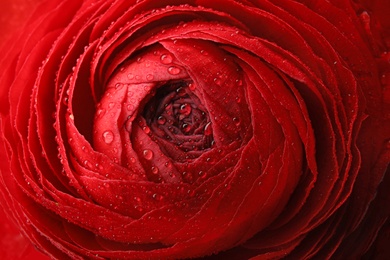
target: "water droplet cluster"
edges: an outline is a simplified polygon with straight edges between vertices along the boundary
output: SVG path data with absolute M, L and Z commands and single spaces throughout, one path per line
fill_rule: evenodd
M 143 115 L 147 123 L 153 131 L 152 131 L 157 137 L 173 143 L 180 149 L 186 152 L 191 151 L 200 151 L 211 147 L 213 142 L 212 128 L 208 113 L 201 103 L 198 97 L 194 94 L 195 86 L 193 82 L 178 81 L 180 82 L 171 82 L 166 84 L 158 89 L 155 95 L 145 106 Z

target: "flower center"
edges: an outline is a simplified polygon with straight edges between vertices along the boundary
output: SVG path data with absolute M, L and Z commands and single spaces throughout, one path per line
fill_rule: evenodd
M 211 128 L 211 122 L 207 111 L 193 91 L 195 87 L 193 82 L 180 81 L 178 82 L 170 82 L 158 88 L 155 95 L 149 101 L 145 106 L 143 115 L 148 125 L 157 139 L 167 141 L 176 146 L 181 150 L 185 152 L 190 152 L 201 151 L 211 147 L 214 143 Z

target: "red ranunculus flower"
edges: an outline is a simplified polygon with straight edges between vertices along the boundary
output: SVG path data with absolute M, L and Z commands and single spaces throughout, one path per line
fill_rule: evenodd
M 390 10 L 389 1 L 311 0 L 163 0 L 50 0 L 38 6 L 24 28 L 3 48 L 0 66 L 0 152 L 1 156 L 0 201 L 5 211 L 37 248 L 52 258 L 65 259 L 177 259 L 203 257 L 242 259 L 308 259 L 388 258 L 390 202 L 388 165 L 390 160 L 389 89 L 390 85 L 389 22 L 386 16 Z

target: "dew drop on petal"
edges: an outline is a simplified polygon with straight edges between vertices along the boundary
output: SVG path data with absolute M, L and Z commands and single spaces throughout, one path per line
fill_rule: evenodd
M 163 116 L 159 116 L 157 120 L 157 123 L 160 125 L 164 125 L 166 122 L 166 118 Z
M 131 120 L 129 120 L 125 123 L 125 127 L 126 131 L 131 132 L 132 128 L 133 125 Z
M 146 148 L 143 152 L 143 155 L 146 160 L 150 160 L 152 159 L 154 154 L 153 153 L 151 150 L 147 149 Z
M 128 104 L 127 106 L 127 110 L 130 111 L 131 111 L 135 108 L 134 107 L 132 104 Z
M 220 79 L 216 78 L 214 78 L 214 81 L 216 85 L 220 86 L 222 83 L 222 81 Z
M 103 166 L 97 163 L 96 162 L 95 167 L 99 170 L 103 170 Z
M 191 91 L 194 91 L 196 88 L 195 84 L 191 83 L 190 84 L 189 82 L 188 87 Z
M 182 126 L 182 128 L 185 133 L 189 133 L 192 129 L 191 125 L 184 123 Z
M 150 128 L 147 126 L 145 126 L 142 128 L 145 133 L 148 134 L 150 133 Z
M 205 125 L 204 130 L 204 135 L 211 135 L 212 133 L 211 122 L 209 122 Z
M 85 159 L 84 164 L 86 167 L 91 169 L 92 168 L 93 168 L 92 164 L 87 160 L 86 161 Z
M 172 66 L 168 68 L 168 72 L 172 75 L 178 75 L 181 71 L 181 69 L 177 67 L 173 66 Z
M 155 193 L 155 194 L 152 195 L 153 198 L 159 201 L 163 199 L 163 196 Z
M 198 174 L 201 179 L 207 178 L 205 177 L 207 176 L 206 172 L 202 171 L 198 171 L 200 172 Z
M 190 105 L 188 104 L 184 104 L 180 106 L 180 108 L 179 113 L 187 116 L 191 113 L 192 109 Z
M 233 119 L 232 119 L 235 125 L 238 126 L 240 125 L 240 121 L 239 118 L 234 117 Z
M 154 76 L 152 74 L 148 74 L 146 77 L 147 80 L 150 81 L 154 79 Z
M 109 144 L 113 142 L 114 138 L 114 133 L 113 135 L 112 131 L 108 130 L 107 132 L 106 130 L 103 134 L 103 139 L 106 144 Z
M 172 63 L 173 59 L 171 55 L 169 54 L 165 54 L 160 57 L 161 63 L 165 64 L 169 64 Z
M 144 86 L 144 90 L 148 92 L 149 94 L 152 87 L 149 85 L 148 86 Z M 152 75 L 151 75 L 152 77 L 154 76 Z M 151 78 L 150 80 L 152 80 Z
M 151 169 L 153 174 L 158 174 L 159 170 L 158 168 L 153 166 Z
M 183 97 L 187 95 L 187 94 L 184 88 L 181 87 L 177 89 L 176 92 L 179 97 Z

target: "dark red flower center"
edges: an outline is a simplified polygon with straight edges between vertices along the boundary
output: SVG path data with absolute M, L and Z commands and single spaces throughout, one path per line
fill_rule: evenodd
M 143 115 L 154 136 L 161 139 L 166 140 L 175 145 L 184 152 L 193 151 L 200 151 L 211 147 L 213 143 L 213 137 L 211 129 L 211 122 L 207 111 L 193 91 L 195 87 L 194 83 L 183 81 L 177 82 L 169 82 L 158 88 L 154 96 L 145 104 Z

